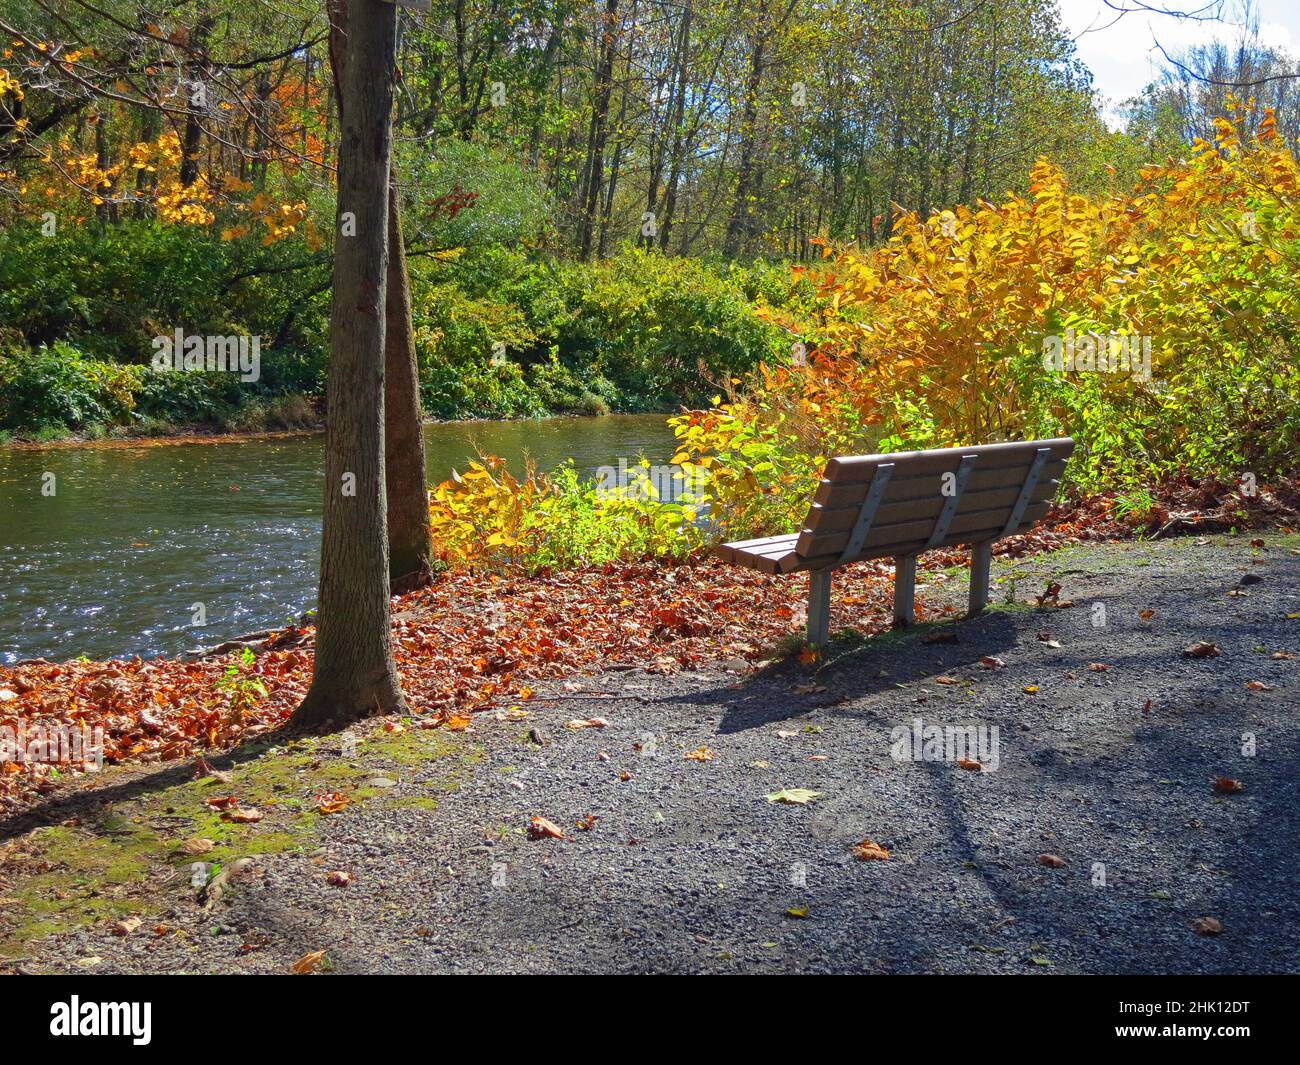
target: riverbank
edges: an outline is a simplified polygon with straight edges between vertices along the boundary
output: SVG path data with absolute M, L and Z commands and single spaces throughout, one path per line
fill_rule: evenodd
M 317 417 L 309 424 L 262 430 L 239 430 L 199 424 L 180 424 L 172 426 L 151 426 L 147 432 L 121 428 L 95 435 L 72 433 L 46 438 L 0 433 L 0 449 L 25 450 L 66 449 L 106 449 L 176 445 L 235 443 L 285 439 L 323 434 L 325 430 L 325 419 Z M 595 417 L 617 417 L 624 413 L 607 411 L 599 414 L 564 412 L 505 418 L 423 419 L 422 426 L 460 425 L 470 427 L 503 423 L 519 423 Z M 651 415 L 667 418 L 677 411 L 673 407 L 660 410 L 637 411 L 634 416 Z
M 530 583 L 490 582 L 456 614 L 435 588 L 403 601 L 396 622 L 405 679 L 424 714 L 361 723 L 343 736 L 291 741 L 271 733 L 205 763 L 118 767 L 56 794 L 0 827 L 0 944 L 13 965 L 30 972 L 449 972 L 526 971 L 1177 972 L 1296 971 L 1290 948 L 1300 922 L 1289 888 L 1289 856 L 1300 841 L 1295 786 L 1300 734 L 1293 712 L 1300 647 L 1300 537 L 1178 537 L 1149 543 L 1060 544 L 1057 551 L 994 560 L 995 607 L 979 620 L 959 621 L 965 574 L 943 557 L 918 579 L 922 626 L 887 635 L 888 578 L 863 565 L 844 576 L 829 653 L 814 662 L 773 653 L 793 632 L 799 585 L 706 564 Z M 899 755 L 894 731 L 923 722 L 977 725 L 997 746 L 977 750 L 973 765 Z M 448 647 L 497 654 L 458 676 L 444 716 L 426 698 Z M 582 610 L 596 600 L 612 615 L 607 625 Z M 1061 592 L 1040 605 L 1036 595 L 1051 583 Z M 1186 655 L 1199 642 L 1218 653 Z

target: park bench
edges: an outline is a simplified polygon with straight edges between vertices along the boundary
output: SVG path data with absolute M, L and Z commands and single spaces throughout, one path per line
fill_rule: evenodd
M 828 638 L 831 579 L 834 569 L 857 561 L 892 557 L 895 562 L 894 622 L 901 626 L 913 622 L 916 557 L 922 551 L 959 545 L 971 545 L 969 614 L 977 614 L 986 607 L 992 542 L 1030 528 L 1047 512 L 1075 443 L 1070 437 L 830 459 L 799 533 L 723 544 L 715 552 L 729 563 L 771 574 L 809 571 L 808 642 L 822 647 Z

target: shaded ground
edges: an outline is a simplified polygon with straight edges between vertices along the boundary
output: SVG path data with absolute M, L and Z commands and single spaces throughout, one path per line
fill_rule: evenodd
M 1300 903 L 1293 885 L 1300 842 L 1300 722 L 1296 714 L 1300 616 L 1300 540 L 1268 534 L 1263 550 L 1231 537 L 1089 547 L 995 565 L 997 608 L 981 618 L 879 637 L 835 640 L 824 663 L 661 675 L 625 668 L 541 684 L 519 712 L 477 715 L 468 731 L 386 731 L 372 723 L 356 736 L 237 754 L 229 779 L 189 781 L 188 767 L 119 773 L 90 795 L 65 796 L 44 812 L 54 827 L 0 833 L 0 946 L 27 971 L 285 972 L 306 952 L 325 951 L 319 967 L 340 972 L 638 971 L 905 972 L 1275 972 L 1300 970 Z M 947 761 L 894 760 L 890 731 L 923 723 L 997 728 L 996 768 L 977 773 Z M 174 846 L 197 835 L 215 840 L 206 862 L 255 855 L 251 870 L 206 912 L 196 902 L 189 862 Z M 964 599 L 965 573 L 924 573 L 918 594 L 927 605 Z M 266 815 L 258 824 L 231 825 L 202 801 L 229 792 Z M 1073 607 L 1038 609 L 1025 602 L 1052 578 Z M 796 786 L 821 793 L 805 806 L 767 802 L 765 795 Z M 867 837 L 891 851 L 889 861 L 857 861 L 851 847 Z M 533 815 L 551 819 L 568 839 L 529 839 Z M 1201 639 L 1218 645 L 1220 657 L 1184 658 L 1182 648 Z M 340 813 L 319 814 L 317 796 L 339 793 L 351 800 Z M 138 913 L 144 924 L 124 938 L 111 933 L 114 921 Z M 1221 935 L 1197 935 L 1188 923 L 1205 916 L 1222 922 Z M 606 718 L 607 728 L 565 729 L 566 720 Z M 1216 794 L 1215 777 L 1239 779 L 1241 792 Z M 330 886 L 330 871 L 349 873 L 349 886 Z M 1057 869 L 1039 863 L 1045 852 L 1066 862 Z M 712 762 L 684 758 L 707 746 Z

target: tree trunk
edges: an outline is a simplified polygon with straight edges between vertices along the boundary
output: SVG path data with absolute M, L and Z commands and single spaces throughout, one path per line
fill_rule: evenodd
M 395 168 L 390 175 L 388 222 L 389 230 L 389 254 L 385 309 L 385 451 L 391 595 L 402 594 L 429 583 L 431 576 L 429 560 L 432 551 L 418 375 L 410 294 Z
M 606 0 L 604 13 L 601 19 L 602 30 L 600 50 L 595 83 L 595 94 L 589 134 L 586 173 L 586 182 L 583 188 L 580 259 L 590 259 L 595 233 L 597 209 L 604 173 L 604 153 L 612 88 L 612 76 L 618 33 L 617 0 Z
M 390 582 L 390 594 L 402 594 L 430 583 L 431 544 L 418 372 L 412 321 L 410 292 L 395 168 L 389 174 L 388 242 L 389 250 L 385 306 L 385 421 L 384 430 Z M 346 62 L 348 15 L 344 0 L 329 0 L 330 34 L 329 46 L 340 115 L 345 105 L 345 93 L 341 91 L 343 73 Z
M 348 102 L 340 118 L 337 221 L 333 282 L 323 529 L 314 670 L 311 689 L 292 717 L 294 725 L 315 730 L 337 728 L 369 715 L 406 709 L 391 650 L 384 444 L 385 293 L 388 264 L 388 220 L 396 50 L 397 7 L 382 0 L 347 0 L 349 36 L 341 97 Z

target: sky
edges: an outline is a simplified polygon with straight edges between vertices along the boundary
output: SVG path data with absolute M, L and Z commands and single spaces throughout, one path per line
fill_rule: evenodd
M 1111 0 L 1112 7 L 1099 0 L 1059 0 L 1063 23 L 1076 42 L 1079 56 L 1093 72 L 1095 85 L 1108 102 L 1104 112 L 1110 125 L 1118 127 L 1117 104 L 1137 94 L 1154 76 L 1163 61 L 1155 42 L 1175 56 L 1186 48 L 1216 39 L 1231 42 L 1238 38 L 1242 21 L 1240 0 L 1225 0 L 1222 21 L 1200 21 L 1176 18 L 1139 9 L 1136 0 Z M 1295 0 L 1254 0 L 1262 43 L 1288 51 L 1300 58 L 1300 4 Z M 1205 6 L 1208 0 L 1142 0 L 1145 6 L 1174 11 L 1193 12 Z M 1126 5 L 1135 9 L 1122 15 L 1114 9 Z

